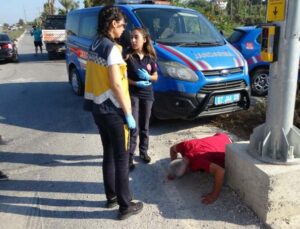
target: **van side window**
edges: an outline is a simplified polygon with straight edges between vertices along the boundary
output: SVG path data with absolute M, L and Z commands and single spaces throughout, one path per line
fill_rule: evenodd
M 82 37 L 90 39 L 94 39 L 95 38 L 97 34 L 97 30 L 98 24 L 97 25 L 98 17 L 97 19 L 98 15 L 96 14 L 87 14 L 81 16 L 79 27 L 79 36 Z
M 67 35 L 71 35 L 78 36 L 79 24 L 79 14 L 72 14 L 68 16 L 68 19 L 66 25 L 66 29 Z

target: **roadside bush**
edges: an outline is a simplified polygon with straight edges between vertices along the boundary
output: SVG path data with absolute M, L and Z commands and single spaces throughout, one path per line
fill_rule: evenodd
M 24 29 L 18 29 L 20 30 L 11 31 L 7 31 L 7 32 L 11 39 L 15 39 L 19 38 L 24 31 Z
M 259 125 L 264 123 L 266 118 L 266 99 L 261 99 L 263 100 L 258 100 L 256 104 L 247 111 L 242 111 L 218 116 L 213 120 L 213 124 L 220 128 L 228 131 L 234 134 L 240 138 L 244 140 L 249 140 L 250 136 L 252 133 L 253 129 Z M 298 90 L 296 101 L 294 116 L 294 125 L 300 128 L 300 90 Z

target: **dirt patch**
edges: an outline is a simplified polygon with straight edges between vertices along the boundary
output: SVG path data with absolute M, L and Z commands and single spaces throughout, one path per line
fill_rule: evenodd
M 217 117 L 213 120 L 214 125 L 218 127 L 226 130 L 234 134 L 243 140 L 249 140 L 251 134 L 254 128 L 261 124 L 265 122 L 266 112 L 266 106 L 267 102 L 265 98 L 255 98 L 256 102 L 254 106 L 252 106 L 249 110 L 237 112 L 229 114 L 221 115 Z M 295 109 L 294 120 L 294 125 L 300 128 L 300 90 L 298 90 Z

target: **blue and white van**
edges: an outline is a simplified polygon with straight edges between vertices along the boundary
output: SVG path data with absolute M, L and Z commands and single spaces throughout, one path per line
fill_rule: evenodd
M 120 42 L 125 49 L 129 44 L 130 30 L 135 27 L 144 27 L 148 29 L 158 57 L 158 81 L 153 84 L 155 99 L 153 110 L 154 116 L 160 119 L 194 119 L 200 117 L 226 113 L 244 109 L 248 109 L 250 103 L 249 94 L 249 80 L 247 63 L 239 52 L 231 45 L 225 39 L 205 17 L 195 10 L 167 5 L 145 4 L 117 4 L 124 13 L 128 24 Z M 102 7 L 94 7 L 71 11 L 67 16 L 66 29 L 67 33 L 66 48 L 66 59 L 70 82 L 74 92 L 78 95 L 82 95 L 84 88 L 85 70 L 89 47 L 96 36 L 98 21 L 98 13 Z

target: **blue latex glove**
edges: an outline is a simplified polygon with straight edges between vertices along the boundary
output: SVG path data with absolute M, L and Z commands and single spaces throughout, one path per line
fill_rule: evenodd
M 137 86 L 141 88 L 144 88 L 150 86 L 152 83 L 148 81 L 137 81 L 136 83 L 136 87 Z
M 132 114 L 128 114 L 130 115 L 126 115 L 125 118 L 129 129 L 135 129 L 136 127 L 136 123 L 134 117 L 133 118 Z
M 140 79 L 148 81 L 150 80 L 151 76 L 146 69 L 138 69 L 138 72 L 137 73 Z

